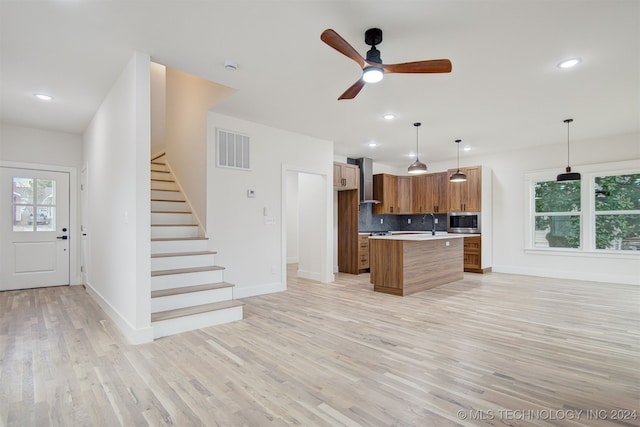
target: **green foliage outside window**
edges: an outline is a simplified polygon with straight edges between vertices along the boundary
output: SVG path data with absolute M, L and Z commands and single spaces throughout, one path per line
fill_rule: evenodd
M 580 234 L 581 186 L 580 181 L 557 182 L 553 181 L 536 182 L 535 189 L 535 227 L 536 235 L 544 234 L 545 243 L 536 237 L 535 246 L 541 246 L 572 248 L 580 248 Z M 565 215 L 573 212 L 579 215 Z M 539 215 L 545 213 L 548 215 Z
M 640 174 L 628 174 L 596 177 L 595 181 L 596 237 L 596 249 L 640 250 Z

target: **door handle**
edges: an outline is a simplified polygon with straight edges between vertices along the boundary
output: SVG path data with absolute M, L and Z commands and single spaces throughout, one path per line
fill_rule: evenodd
M 57 239 L 67 240 L 68 238 L 69 237 L 65 235 L 63 236 L 57 236 Z

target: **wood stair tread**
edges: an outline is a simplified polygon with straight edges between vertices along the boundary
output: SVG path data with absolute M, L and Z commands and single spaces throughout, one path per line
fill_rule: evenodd
M 157 298 L 183 294 L 197 292 L 234 287 L 234 285 L 230 283 L 224 282 L 218 282 L 220 283 L 215 283 L 182 287 L 161 290 L 153 291 L 151 293 L 151 298 Z
M 158 198 L 153 198 L 152 197 L 151 202 L 157 201 L 155 202 L 173 202 L 182 203 L 186 203 L 186 200 L 165 199 Z
M 151 213 L 158 213 L 177 214 L 192 214 L 192 212 L 190 211 L 176 211 L 158 210 L 152 210 Z
M 208 240 L 208 237 L 170 237 L 168 238 L 152 238 L 151 240 L 152 242 L 165 241 L 178 241 L 199 240 Z
M 177 182 L 173 179 L 155 178 L 151 178 L 151 181 L 154 182 L 169 182 L 174 183 Z
M 224 270 L 226 267 L 212 265 L 214 266 L 196 267 L 186 268 L 152 271 L 151 273 L 151 277 L 155 277 L 162 276 L 178 274 L 194 273 L 203 272 Z
M 193 224 L 151 224 L 152 227 L 189 227 L 198 226 L 198 224 L 191 223 Z
M 226 301 L 183 308 L 154 313 L 151 316 L 151 321 L 154 322 L 192 315 L 230 308 L 241 306 L 245 305 L 244 304 L 235 300 Z
M 152 254 L 151 257 L 152 258 L 177 257 L 178 256 L 190 256 L 218 254 L 214 251 L 196 251 L 194 252 L 184 252 L 170 253 L 166 253 Z

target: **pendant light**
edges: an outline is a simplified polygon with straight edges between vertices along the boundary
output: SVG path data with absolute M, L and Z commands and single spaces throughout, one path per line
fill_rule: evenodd
M 573 121 L 573 119 L 567 119 L 563 122 L 567 124 L 567 163 L 566 172 L 557 175 L 557 182 L 568 181 L 580 181 L 581 177 L 580 173 L 571 172 L 570 162 L 569 161 L 569 129 L 570 125 Z
M 458 147 L 457 154 L 457 171 L 450 176 L 449 178 L 450 182 L 463 182 L 467 180 L 467 178 L 466 174 L 462 173 L 460 170 L 459 153 L 460 155 L 460 144 L 461 140 L 459 139 L 454 141 L 456 143 Z
M 413 124 L 416 128 L 416 160 L 408 168 L 408 174 L 423 174 L 427 173 L 427 167 L 425 163 L 420 162 L 418 155 L 418 130 L 422 123 L 417 122 Z

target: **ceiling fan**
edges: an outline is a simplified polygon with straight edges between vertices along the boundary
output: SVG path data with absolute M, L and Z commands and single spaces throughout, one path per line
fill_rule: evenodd
M 450 60 L 446 59 L 427 60 L 395 64 L 383 64 L 380 56 L 380 52 L 375 46 L 382 42 L 382 30 L 375 28 L 370 28 L 365 33 L 365 43 L 372 47 L 367 53 L 366 59 L 361 56 L 351 45 L 332 29 L 326 29 L 321 35 L 321 40 L 328 45 L 354 61 L 363 68 L 363 76 L 344 92 L 338 99 L 353 99 L 361 90 L 367 82 L 373 83 L 381 80 L 384 73 L 447 73 L 451 71 L 452 67 Z

